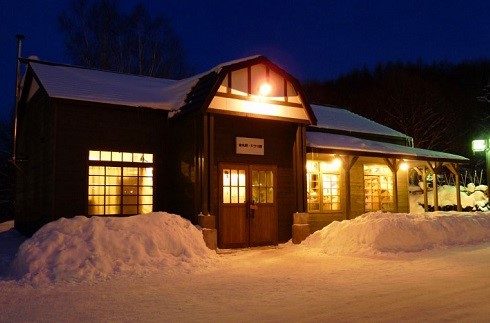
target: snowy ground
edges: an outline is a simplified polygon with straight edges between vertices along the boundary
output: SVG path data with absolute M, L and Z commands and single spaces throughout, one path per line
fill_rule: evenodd
M 454 321 L 487 321 L 490 317 L 490 274 L 490 213 L 464 213 L 446 212 L 414 214 L 391 214 L 378 212 L 367 214 L 350 221 L 336 222 L 311 236 L 300 245 L 283 244 L 276 247 L 247 250 L 222 250 L 219 254 L 206 250 L 198 229 L 182 218 L 164 213 L 155 213 L 127 218 L 85 218 L 63 219 L 49 224 L 19 247 L 24 238 L 11 228 L 12 222 L 0 224 L 0 322 L 42 321 L 46 322 L 91 321 L 177 321 L 230 322 L 239 321 Z

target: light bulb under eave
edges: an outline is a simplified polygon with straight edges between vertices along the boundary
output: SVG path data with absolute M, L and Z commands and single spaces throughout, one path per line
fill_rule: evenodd
M 409 167 L 407 162 L 402 162 L 400 165 L 400 170 L 404 171 L 408 170 Z
M 268 83 L 264 83 L 260 85 L 259 90 L 259 94 L 262 96 L 266 96 L 270 94 L 272 90 L 272 88 L 270 84 Z

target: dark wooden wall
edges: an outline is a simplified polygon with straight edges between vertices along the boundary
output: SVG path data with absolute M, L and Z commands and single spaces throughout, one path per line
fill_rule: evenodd
M 166 210 L 168 182 L 166 169 L 167 157 L 165 142 L 167 134 L 167 111 L 144 108 L 122 107 L 100 104 L 83 103 L 63 100 L 51 100 L 43 99 L 44 105 L 34 101 L 29 107 L 21 127 L 23 132 L 22 153 L 26 155 L 28 160 L 28 172 L 20 176 L 25 188 L 25 193 L 18 194 L 18 209 L 16 213 L 16 223 L 22 224 L 24 219 L 34 224 L 30 231 L 38 229 L 39 225 L 63 217 L 70 217 L 87 214 L 88 176 L 88 150 L 95 150 L 154 153 L 154 210 Z M 37 194 L 45 201 L 38 208 Z M 45 189 L 51 189 L 52 194 L 47 194 Z M 34 218 L 43 219 L 39 222 L 33 221 Z M 45 144 L 38 144 L 44 140 Z M 47 132 L 46 136 L 40 135 Z
M 49 99 L 41 92 L 37 92 L 28 103 L 19 107 L 17 141 L 16 178 L 15 228 L 24 234 L 31 235 L 40 227 L 53 219 L 54 178 L 54 110 L 49 104 Z

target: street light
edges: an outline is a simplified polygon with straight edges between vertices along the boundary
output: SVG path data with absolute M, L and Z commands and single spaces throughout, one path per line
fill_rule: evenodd
M 473 153 L 481 152 L 485 152 L 486 162 L 486 172 L 487 186 L 490 187 L 490 139 L 478 139 L 472 141 L 472 149 Z

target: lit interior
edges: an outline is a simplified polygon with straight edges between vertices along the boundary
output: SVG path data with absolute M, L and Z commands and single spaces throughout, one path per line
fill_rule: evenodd
M 340 176 L 341 160 L 336 158 L 329 162 L 325 161 L 318 161 L 308 160 L 306 165 L 307 171 L 307 194 L 308 212 L 322 212 L 337 211 L 341 209 L 340 186 Z
M 246 199 L 246 177 L 245 170 L 231 169 L 223 169 L 222 173 L 223 181 L 223 203 L 245 203 Z
M 393 196 L 393 174 L 387 165 L 364 165 L 364 179 L 365 201 L 365 211 L 376 211 L 380 210 L 385 211 L 392 211 L 394 207 Z
M 146 213 L 153 211 L 153 168 L 151 164 L 142 166 L 153 162 L 153 154 L 112 152 L 108 151 L 89 151 L 89 158 L 90 161 L 88 179 L 88 215 L 128 215 Z

